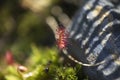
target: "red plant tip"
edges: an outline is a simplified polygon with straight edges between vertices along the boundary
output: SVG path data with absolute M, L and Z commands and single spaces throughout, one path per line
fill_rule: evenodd
M 64 26 L 59 26 L 59 27 L 56 31 L 58 32 L 56 33 L 57 35 L 56 39 L 57 45 L 60 50 L 63 49 L 67 46 L 68 40 L 67 42 L 68 38 L 68 33 L 65 28 Z
M 13 65 L 14 64 L 14 60 L 13 55 L 11 51 L 7 51 L 5 55 L 5 59 L 8 65 Z

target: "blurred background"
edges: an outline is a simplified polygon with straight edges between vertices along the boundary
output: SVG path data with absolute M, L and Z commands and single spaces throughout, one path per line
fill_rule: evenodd
M 6 52 L 6 51 L 11 50 L 13 53 L 16 59 L 17 60 L 21 62 L 22 62 L 23 59 L 27 57 L 30 53 L 31 44 L 35 44 L 36 46 L 47 47 L 55 46 L 55 41 L 54 32 L 51 30 L 53 29 L 55 30 L 54 26 L 55 27 L 57 26 L 57 22 L 61 23 L 65 26 L 71 25 L 70 24 L 72 18 L 79 6 L 81 6 L 82 1 L 78 0 L 11 0 L 13 1 L 7 0 L 0 0 L 0 55 L 1 59 L 2 59 Z
M 85 77 L 86 79 L 86 76 L 81 72 L 81 68 L 78 67 L 77 69 L 71 68 L 67 68 L 63 67 L 62 63 L 59 63 L 64 60 L 58 56 L 59 51 L 56 47 L 56 43 L 54 35 L 57 28 L 58 24 L 59 23 L 63 24 L 65 27 L 69 26 L 72 21 L 73 16 L 74 16 L 78 9 L 82 6 L 84 2 L 81 0 L 11 0 L 0 0 L 0 80 L 35 80 L 39 79 L 40 80 L 47 80 L 48 78 L 52 78 L 48 80 L 77 80 L 78 80 L 78 78 L 82 79 Z M 50 73 L 54 73 L 54 76 L 50 74 L 48 75 L 43 75 L 44 72 L 40 71 L 45 67 L 45 65 L 49 66 L 47 62 L 51 62 L 53 63 L 52 67 L 55 67 L 51 69 Z M 29 70 L 24 76 L 22 72 L 26 72 L 26 68 L 22 68 L 18 69 L 15 68 L 20 66 L 18 65 L 23 65 L 27 67 Z M 44 70 L 48 71 L 48 67 Z M 31 76 L 35 76 L 31 78 L 28 77 Z M 42 67 L 38 66 L 42 64 Z M 30 71 L 31 75 L 28 75 Z M 77 78 L 76 75 L 80 75 Z M 77 74 L 80 72 L 82 74 Z M 40 75 L 41 76 L 43 77 L 41 79 Z M 63 78 L 66 76 L 66 78 L 64 79 Z

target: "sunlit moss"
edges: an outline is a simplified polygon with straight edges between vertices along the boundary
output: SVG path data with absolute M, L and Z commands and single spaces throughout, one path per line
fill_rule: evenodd
M 42 80 L 77 80 L 77 77 L 75 71 L 72 67 L 58 67 L 53 64 L 52 63 L 50 67 L 49 65 L 49 70 L 47 72 L 45 71 L 46 67 L 42 65 L 38 66 L 37 67 L 37 68 L 33 70 L 33 71 L 23 75 L 24 79 L 27 80 L 39 80 L 37 79 Z
M 85 79 L 87 80 L 87 78 L 84 74 L 83 76 L 83 72 L 80 65 L 78 65 L 75 67 L 65 66 L 61 63 L 59 61 L 60 58 L 59 58 L 57 49 L 53 47 L 54 48 L 46 48 L 38 47 L 34 44 L 32 44 L 31 47 L 31 52 L 28 58 L 24 60 L 22 61 L 24 61 L 24 65 L 26 66 L 28 70 L 27 72 L 25 71 L 26 72 L 21 72 L 17 69 L 15 65 L 9 66 L 5 70 L 3 75 L 4 75 L 6 80 L 78 80 Z M 17 64 L 19 64 L 18 62 Z
M 59 58 L 58 57 L 58 52 L 56 48 L 43 48 L 41 47 L 39 48 L 33 44 L 31 46 L 32 52 L 30 56 L 27 60 L 26 64 L 29 64 L 31 66 L 35 66 L 37 64 L 47 64 L 50 60 L 52 63 L 56 63 L 57 62 Z

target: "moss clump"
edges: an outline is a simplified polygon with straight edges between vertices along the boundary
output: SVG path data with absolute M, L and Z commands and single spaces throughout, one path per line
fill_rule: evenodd
M 76 66 L 77 67 L 65 66 L 60 60 L 60 58 L 57 53 L 58 53 L 57 49 L 55 48 L 38 48 L 36 45 L 32 44 L 31 47 L 31 52 L 28 58 L 24 60 L 23 59 L 24 63 L 24 64 L 27 68 L 27 70 L 23 68 L 23 70 L 18 69 L 19 66 L 17 62 L 16 64 L 18 65 L 15 65 L 7 66 L 6 70 L 3 70 L 4 73 L 3 76 L 0 76 L 0 79 L 1 80 L 1 78 L 3 78 L 2 80 L 80 80 L 87 79 L 86 76 L 83 75 L 83 72 L 80 65 Z
M 26 80 L 78 80 L 77 76 L 76 75 L 75 69 L 74 69 L 71 67 L 58 67 L 54 65 L 49 66 L 51 67 L 46 67 L 42 65 L 40 65 L 36 67 L 36 69 L 31 72 L 28 73 L 23 75 L 23 79 Z M 46 69 L 50 69 L 48 70 L 46 72 Z

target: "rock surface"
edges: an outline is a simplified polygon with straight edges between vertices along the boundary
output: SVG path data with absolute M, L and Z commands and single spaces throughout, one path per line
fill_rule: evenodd
M 67 53 L 68 53 L 77 60 L 88 64 L 94 64 L 98 63 L 102 61 L 106 61 L 104 63 L 97 66 L 93 66 L 89 67 L 85 66 L 84 69 L 86 73 L 91 79 L 92 80 L 120 80 L 120 2 L 119 0 L 115 2 L 115 0 L 89 0 L 81 10 L 79 10 L 73 20 L 72 24 L 68 29 L 69 34 L 70 32 L 69 39 L 70 45 L 67 46 Z

